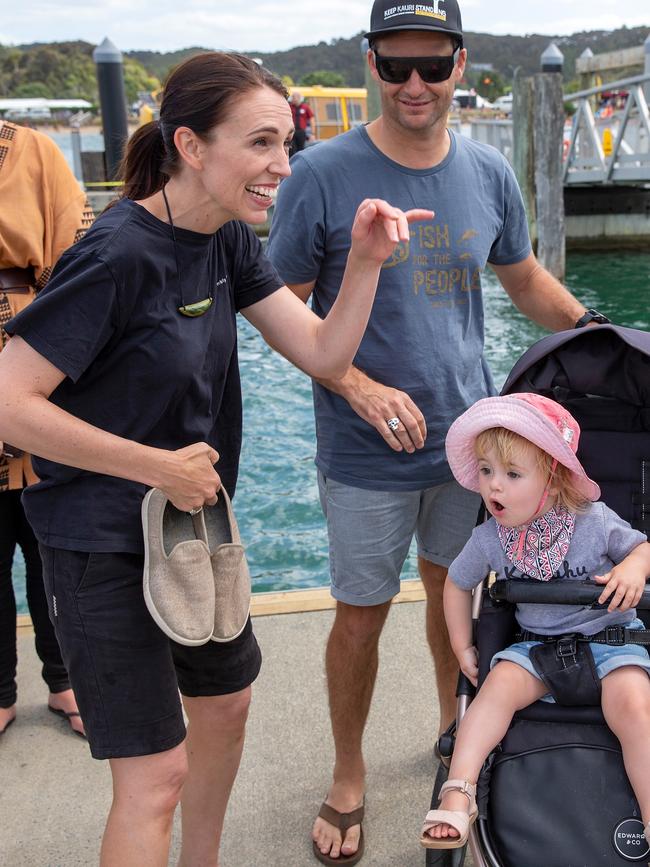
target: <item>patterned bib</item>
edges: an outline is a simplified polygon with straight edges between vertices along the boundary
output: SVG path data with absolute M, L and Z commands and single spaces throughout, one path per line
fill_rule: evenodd
M 498 536 L 506 557 L 519 570 L 527 577 L 542 581 L 549 581 L 564 563 L 575 527 L 575 515 L 561 506 L 555 506 L 542 515 L 534 519 L 530 524 L 517 527 L 508 528 L 497 524 Z

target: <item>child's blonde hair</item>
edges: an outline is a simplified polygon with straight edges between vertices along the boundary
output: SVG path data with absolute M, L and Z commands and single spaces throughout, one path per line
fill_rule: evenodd
M 548 480 L 550 476 L 553 463 L 553 457 L 525 438 L 507 429 L 499 427 L 482 431 L 475 439 L 474 450 L 477 458 L 484 459 L 489 451 L 494 450 L 504 465 L 511 464 L 516 456 L 526 452 L 532 453 L 541 472 Z M 569 511 L 574 512 L 584 511 L 589 502 L 576 486 L 571 471 L 558 462 L 550 485 L 557 491 L 557 501 Z

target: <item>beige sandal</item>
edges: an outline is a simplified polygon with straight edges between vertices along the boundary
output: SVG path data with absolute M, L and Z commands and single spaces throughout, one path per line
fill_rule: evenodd
M 421 832 L 420 843 L 424 848 L 437 849 L 451 849 L 463 847 L 467 842 L 470 827 L 477 817 L 478 813 L 475 797 L 476 791 L 476 785 L 464 780 L 449 780 L 440 787 L 439 802 L 448 791 L 459 791 L 468 797 L 468 812 L 457 810 L 453 811 L 437 809 L 428 812 Z M 459 837 L 434 838 L 427 832 L 442 824 L 449 825 L 459 832 Z

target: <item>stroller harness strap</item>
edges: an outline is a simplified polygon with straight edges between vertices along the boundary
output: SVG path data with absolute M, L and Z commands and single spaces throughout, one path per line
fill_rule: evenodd
M 568 706 L 600 704 L 601 692 L 601 684 L 597 672 L 592 650 L 588 642 L 578 640 L 576 635 L 555 636 L 555 641 L 538 644 L 530 649 L 530 660 L 535 670 L 557 703 Z
M 544 635 L 524 630 L 520 631 L 515 637 L 515 641 L 533 641 L 546 643 L 557 642 L 563 639 L 572 639 L 583 642 L 591 642 L 613 646 L 622 646 L 626 644 L 632 644 L 650 646 L 650 629 L 628 629 L 621 625 L 614 625 L 592 635 L 586 635 L 578 633 L 573 633 L 565 635 Z

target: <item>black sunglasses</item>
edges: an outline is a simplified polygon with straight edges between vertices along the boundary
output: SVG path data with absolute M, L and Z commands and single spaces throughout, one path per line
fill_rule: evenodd
M 379 76 L 383 81 L 393 84 L 402 84 L 408 81 L 414 68 L 424 83 L 432 84 L 448 80 L 456 63 L 458 55 L 458 48 L 450 56 L 390 57 L 381 56 L 374 48 L 375 65 Z

